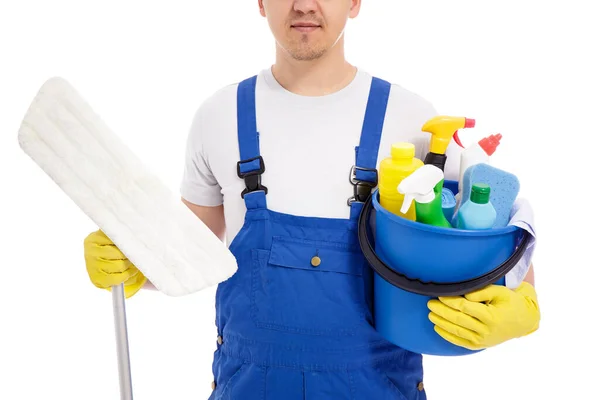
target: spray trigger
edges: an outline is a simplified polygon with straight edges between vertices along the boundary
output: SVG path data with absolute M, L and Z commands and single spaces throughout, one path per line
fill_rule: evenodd
M 401 208 L 401 212 L 405 214 L 408 210 L 413 200 L 416 202 L 423 204 L 432 202 L 435 198 L 434 188 L 440 181 L 444 179 L 444 174 L 442 170 L 431 164 L 426 164 L 416 170 L 410 175 L 401 181 L 397 188 L 398 192 L 404 195 L 404 201 Z
M 453 134 L 453 138 L 456 143 L 461 147 L 464 148 L 464 147 L 460 140 L 458 135 L 458 131 L 457 131 Z
M 411 194 L 406 194 L 404 198 L 400 212 L 405 215 L 408 211 L 410 207 L 413 200 L 414 200 L 414 196 Z

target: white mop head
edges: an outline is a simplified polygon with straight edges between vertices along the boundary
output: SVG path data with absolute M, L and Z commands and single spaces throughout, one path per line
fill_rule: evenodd
M 223 242 L 156 177 L 142 163 L 108 127 L 68 82 L 61 78 L 53 78 L 44 83 L 26 113 L 18 134 L 20 146 L 118 247 L 145 276 L 162 292 L 171 296 L 187 295 L 217 284 L 231 277 L 237 270 L 236 259 Z

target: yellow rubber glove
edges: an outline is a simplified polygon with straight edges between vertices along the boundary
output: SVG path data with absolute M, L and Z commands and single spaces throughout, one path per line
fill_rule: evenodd
M 463 296 L 442 297 L 428 301 L 429 319 L 434 325 L 435 331 L 446 340 L 456 345 L 472 350 L 479 350 L 497 345 L 511 339 L 525 336 L 537 330 L 539 326 L 540 314 L 536 292 L 533 286 L 527 282 L 522 282 L 518 288 L 512 290 L 504 286 L 496 285 L 491 285 Z
M 127 258 L 109 238 L 99 229 L 87 236 L 84 241 L 84 253 L 87 271 L 91 281 L 97 287 L 111 291 L 112 286 L 124 283 L 125 298 L 129 298 L 139 291 L 146 284 L 147 279 Z

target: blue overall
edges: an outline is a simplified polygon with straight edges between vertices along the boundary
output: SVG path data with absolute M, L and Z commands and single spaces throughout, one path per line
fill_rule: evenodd
M 268 188 L 262 186 L 260 175 L 268 162 L 260 156 L 255 107 L 255 91 L 256 75 L 239 83 L 237 97 L 238 137 L 240 156 L 237 173 L 247 184 L 242 194 L 247 209 L 243 226 L 230 245 L 230 249 L 237 259 L 239 268 L 235 275 L 218 286 L 216 297 L 217 348 L 213 362 L 213 390 L 210 400 L 333 400 L 342 399 L 365 400 L 424 400 L 422 357 L 393 345 L 382 338 L 373 328 L 372 305 L 372 272 L 360 250 L 357 233 L 358 217 L 365 197 L 376 182 L 376 163 L 390 87 L 388 82 L 373 77 L 359 145 L 356 149 L 356 166 L 350 166 L 355 198 L 349 201 L 349 219 L 295 216 L 269 210 L 267 206 Z M 291 178 L 310 189 L 310 177 L 297 176 Z

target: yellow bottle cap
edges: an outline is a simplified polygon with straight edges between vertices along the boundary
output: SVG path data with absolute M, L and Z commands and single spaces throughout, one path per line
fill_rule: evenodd
M 401 158 L 413 158 L 415 154 L 415 145 L 411 143 L 405 142 L 400 142 L 392 144 L 391 154 L 392 158 L 396 159 Z

